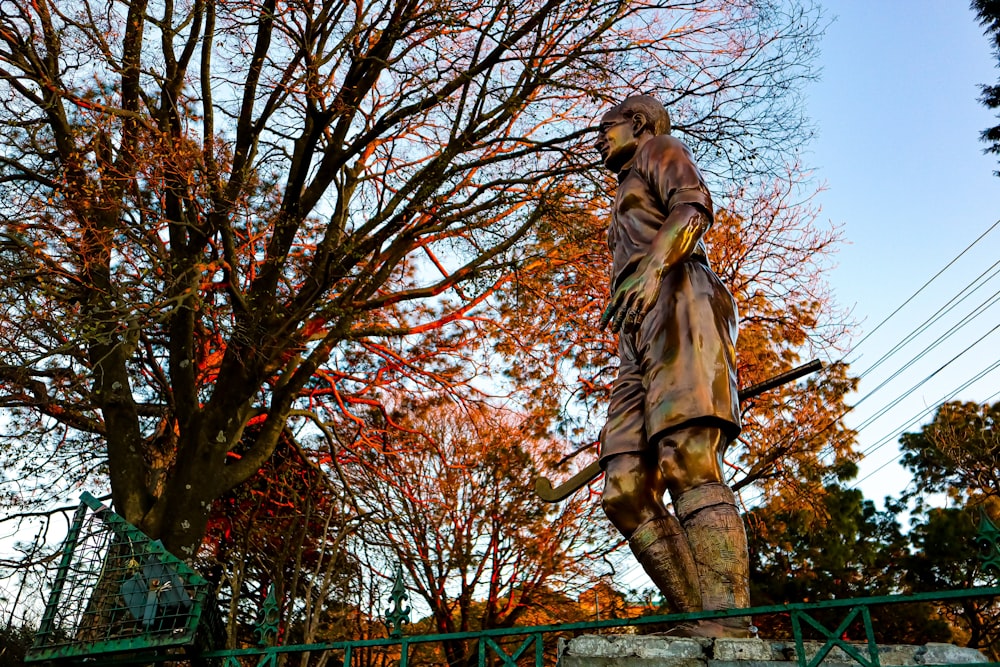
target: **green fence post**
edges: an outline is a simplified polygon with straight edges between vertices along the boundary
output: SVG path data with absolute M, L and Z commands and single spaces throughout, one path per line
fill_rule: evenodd
M 801 624 L 801 614 L 803 613 L 796 609 L 792 609 L 790 613 L 795 644 L 798 667 L 807 667 L 805 655 L 803 636 Z
M 880 658 L 876 641 L 869 607 L 866 605 L 862 607 L 862 613 L 869 653 L 872 660 L 872 665 L 876 667 L 880 666 Z
M 40 626 L 34 642 L 36 646 L 42 645 L 41 638 L 50 636 L 54 629 L 55 614 L 59 608 L 59 602 L 69 571 L 74 553 L 87 509 L 87 505 L 82 501 L 76 511 L 65 542 L 50 597 L 46 606 Z

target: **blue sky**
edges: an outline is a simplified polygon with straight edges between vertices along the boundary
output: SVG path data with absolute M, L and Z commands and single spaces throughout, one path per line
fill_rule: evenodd
M 829 279 L 840 306 L 851 308 L 856 321 L 855 348 L 847 356 L 855 375 L 866 371 L 940 308 L 956 302 L 959 291 L 1000 258 L 1000 227 L 992 231 L 879 329 L 875 327 L 1000 218 L 1000 178 L 995 177 L 996 159 L 983 154 L 978 132 L 999 121 L 977 101 L 979 84 L 997 82 L 1000 74 L 987 40 L 966 2 L 949 0 L 826 0 L 822 3 L 830 23 L 820 49 L 821 79 L 806 90 L 808 110 L 819 132 L 805 160 L 826 189 L 818 196 L 822 219 L 841 226 L 846 243 L 839 251 Z M 994 278 L 925 332 L 863 377 L 860 391 L 850 402 L 860 402 L 848 423 L 864 426 L 859 433 L 859 448 L 871 451 L 862 463 L 860 487 L 871 500 L 899 491 L 909 478 L 896 464 L 898 434 L 929 420 L 934 406 L 947 398 L 980 402 L 1000 400 L 1000 368 L 956 394 L 956 389 L 1000 358 L 1000 329 L 954 360 L 949 361 L 1000 322 L 1000 306 L 990 302 L 963 328 L 957 323 L 1000 288 L 1000 279 Z M 905 395 L 896 407 L 872 421 L 876 412 Z M 896 378 L 889 377 L 922 351 L 923 355 Z M 943 333 L 955 334 L 926 351 Z

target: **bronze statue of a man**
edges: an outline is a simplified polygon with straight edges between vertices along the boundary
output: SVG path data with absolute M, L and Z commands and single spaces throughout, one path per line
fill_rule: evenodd
M 613 263 L 612 297 L 600 323 L 619 333 L 620 370 L 611 393 L 608 421 L 601 435 L 601 464 L 606 473 L 602 501 L 607 516 L 628 540 L 636 558 L 673 608 L 683 612 L 749 607 L 747 540 L 733 492 L 723 483 L 722 462 L 723 449 L 741 432 L 735 360 L 737 314 L 734 299 L 710 267 L 702 237 L 713 221 L 712 199 L 688 148 L 670 134 L 670 119 L 664 107 L 650 96 L 633 96 L 603 115 L 596 144 L 606 167 L 619 176 L 608 237 Z M 747 636 L 747 618 L 702 621 L 680 630 L 696 636 Z M 670 514 L 664 502 L 664 491 L 668 492 L 675 512 Z

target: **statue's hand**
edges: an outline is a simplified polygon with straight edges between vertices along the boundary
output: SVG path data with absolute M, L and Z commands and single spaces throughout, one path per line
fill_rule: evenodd
M 623 329 L 630 330 L 636 328 L 655 303 L 659 293 L 664 267 L 662 263 L 647 257 L 640 262 L 632 273 L 623 280 L 616 290 L 602 317 L 600 326 L 603 330 L 610 322 L 613 333 Z

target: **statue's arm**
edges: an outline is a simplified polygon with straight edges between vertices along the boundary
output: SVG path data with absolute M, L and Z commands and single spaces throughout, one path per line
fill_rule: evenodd
M 689 257 L 695 249 L 710 225 L 710 219 L 701 207 L 693 204 L 683 203 L 673 207 L 653 241 L 648 256 L 643 260 L 648 263 L 646 270 L 653 273 L 652 277 L 659 281 L 666 272 Z
M 633 272 L 621 280 L 602 318 L 602 328 L 611 323 L 613 331 L 618 332 L 622 327 L 638 323 L 653 306 L 658 296 L 661 282 L 665 273 L 691 255 L 701 237 L 709 226 L 709 219 L 699 207 L 686 203 L 675 206 L 655 237 L 648 254 L 640 260 Z

